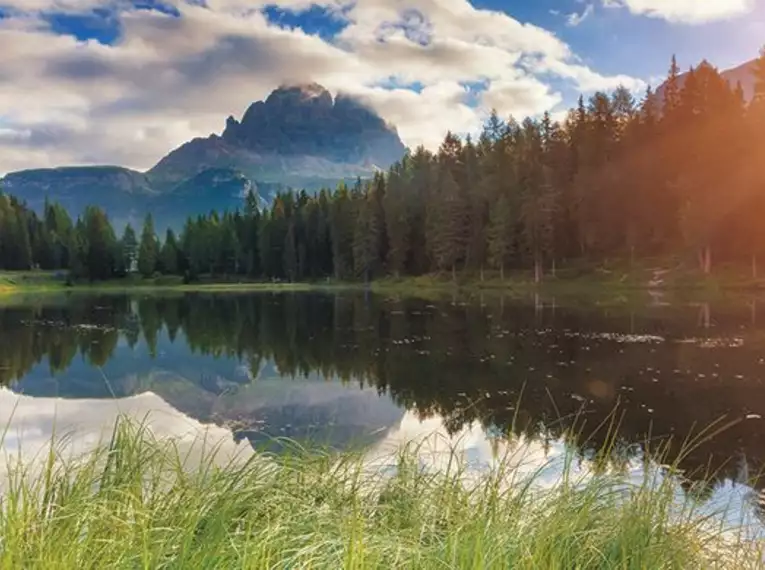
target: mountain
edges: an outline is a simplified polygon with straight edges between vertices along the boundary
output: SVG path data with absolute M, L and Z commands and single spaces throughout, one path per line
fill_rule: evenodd
M 179 228 L 187 216 L 240 206 L 244 195 L 252 188 L 268 204 L 276 192 L 290 187 L 310 190 L 367 177 L 399 160 L 406 150 L 395 129 L 365 105 L 352 97 L 340 94 L 335 98 L 319 84 L 283 85 L 264 100 L 251 104 L 240 121 L 230 116 L 222 133 L 194 139 L 173 150 L 146 173 L 115 166 L 70 167 L 28 170 L 10 173 L 0 180 L 0 188 L 27 201 L 36 210 L 41 210 L 46 198 L 60 202 L 75 217 L 90 203 L 104 208 L 118 227 L 128 223 L 139 224 L 147 212 L 152 212 L 160 232 L 168 225 Z
M 734 88 L 739 83 L 741 84 L 746 101 L 750 101 L 753 99 L 755 90 L 755 79 L 754 75 L 755 65 L 755 61 L 753 60 L 737 67 L 723 72 L 722 75 Z
M 732 69 L 726 70 L 721 72 L 721 76 L 733 87 L 740 83 L 742 87 L 745 98 L 747 102 L 751 101 L 754 96 L 755 84 L 754 72 L 755 64 L 755 59 Z M 664 94 L 666 90 L 666 81 L 657 89 L 656 94 L 660 101 L 664 101 Z M 682 89 L 688 74 L 684 73 L 678 77 L 678 82 L 681 89 Z M 700 65 L 711 65 L 707 61 L 703 61 Z
M 222 134 L 192 140 L 171 152 L 146 174 L 159 186 L 171 186 L 191 174 L 211 167 L 234 169 L 255 180 L 292 186 L 314 188 L 343 179 L 371 176 L 377 169 L 385 169 L 404 155 L 405 148 L 394 128 L 388 125 L 370 109 L 351 97 L 340 94 L 334 101 L 328 90 L 316 84 L 283 87 L 273 92 L 266 100 L 253 103 L 243 115 L 241 122 L 230 116 Z
M 265 202 L 282 186 L 254 183 L 238 172 L 227 169 L 208 169 L 192 175 L 172 187 L 158 188 L 147 174 L 116 166 L 95 166 L 29 170 L 10 173 L 0 181 L 0 189 L 26 201 L 35 210 L 41 213 L 46 198 L 61 203 L 74 219 L 89 205 L 97 205 L 107 212 L 114 226 L 120 231 L 128 222 L 139 228 L 147 212 L 153 213 L 159 233 L 164 233 L 166 227 L 180 228 L 188 215 L 205 213 L 214 208 L 232 210 L 240 205 L 247 191 L 252 187 Z

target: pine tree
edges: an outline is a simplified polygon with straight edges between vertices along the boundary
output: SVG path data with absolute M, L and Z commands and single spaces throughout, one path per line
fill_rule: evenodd
M 137 261 L 138 270 L 142 276 L 147 278 L 152 276 L 156 270 L 159 254 L 159 246 L 154 227 L 153 219 L 151 214 L 147 214 L 144 221 Z
M 240 255 L 240 245 L 237 236 L 234 217 L 227 213 L 220 222 L 217 227 L 218 238 L 217 243 L 218 260 L 217 265 L 224 275 L 232 275 L 238 273 L 238 262 Z
M 514 222 L 512 210 L 509 199 L 505 196 L 501 196 L 495 206 L 491 211 L 489 225 L 487 232 L 488 242 L 489 261 L 494 268 L 499 269 L 501 279 L 504 280 L 504 273 L 505 265 L 512 251 L 512 230 Z
M 399 168 L 393 167 L 388 174 L 388 188 L 383 203 L 385 222 L 389 244 L 387 259 L 387 268 L 390 273 L 398 277 L 405 272 L 410 252 L 410 219 L 409 190 L 405 176 L 406 163 Z
M 755 61 L 753 69 L 754 89 L 753 99 L 750 106 L 750 111 L 753 117 L 753 122 L 755 123 L 756 133 L 761 136 L 765 122 L 765 46 L 760 51 L 759 57 Z
M 70 259 L 74 246 L 74 227 L 71 218 L 67 212 L 60 204 L 47 202 L 45 207 L 44 220 L 45 228 L 53 240 L 53 263 L 55 268 L 68 268 L 70 265 Z
M 133 272 L 137 269 L 138 245 L 136 234 L 132 226 L 128 223 L 125 228 L 122 236 L 120 240 L 121 254 L 123 261 L 123 268 L 125 273 Z
M 290 221 L 285 237 L 285 241 L 283 249 L 283 256 L 284 274 L 290 282 L 294 282 L 297 280 L 298 272 L 298 253 L 295 234 L 295 224 Z
M 105 212 L 96 206 L 88 206 L 85 211 L 82 220 L 78 222 L 79 246 L 80 257 L 84 274 L 91 280 L 107 280 L 115 275 L 115 262 L 117 245 L 116 236 Z
M 524 236 L 533 258 L 535 282 L 540 282 L 542 275 L 542 270 L 545 253 L 549 253 L 551 249 L 553 230 L 554 210 L 555 206 L 554 189 L 550 183 L 550 170 L 544 167 L 541 179 L 538 186 L 528 188 L 526 194 L 523 198 L 523 204 L 521 210 L 521 216 L 524 226 Z
M 382 230 L 381 221 L 375 213 L 376 207 L 374 193 L 370 192 L 359 200 L 353 240 L 353 251 L 354 271 L 356 276 L 362 278 L 368 283 L 377 272 L 381 261 L 380 252 L 380 245 Z
M 353 240 L 355 224 L 355 205 L 347 188 L 342 183 L 336 192 L 330 208 L 330 226 L 332 245 L 334 273 L 336 279 L 350 279 L 353 275 Z
M 162 246 L 160 256 L 163 273 L 172 275 L 179 273 L 179 254 L 177 240 L 175 234 L 171 228 L 169 228 L 166 233 L 165 240 Z
M 467 242 L 468 221 L 467 214 L 467 206 L 463 200 L 461 191 L 448 168 L 442 168 L 439 178 L 439 193 L 432 197 L 430 206 L 428 210 L 428 231 L 427 238 L 430 252 L 436 266 L 440 271 L 451 270 L 452 277 L 456 282 L 456 268 L 458 263 L 464 259 Z
M 680 69 L 677 63 L 677 58 L 673 54 L 667 79 L 665 83 L 664 100 L 664 113 L 669 117 L 680 107 L 680 94 L 681 90 L 679 76 Z
M 243 230 L 241 234 L 240 240 L 245 266 L 245 270 L 248 275 L 253 277 L 261 275 L 259 246 L 260 216 L 261 218 L 257 197 L 251 188 L 247 195 L 245 205 L 245 211 L 243 221 Z

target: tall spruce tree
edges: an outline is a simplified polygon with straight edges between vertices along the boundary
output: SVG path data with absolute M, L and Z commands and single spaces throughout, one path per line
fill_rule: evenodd
M 166 234 L 164 242 L 162 246 L 160 256 L 162 271 L 165 274 L 177 274 L 179 271 L 179 255 L 177 239 L 172 228 L 168 228 Z
M 129 222 L 125 228 L 122 236 L 120 240 L 121 257 L 123 265 L 122 270 L 123 268 L 124 273 L 130 273 L 137 270 L 138 248 L 138 243 L 136 235 L 132 226 Z
M 505 196 L 501 196 L 495 206 L 491 211 L 489 224 L 487 232 L 488 238 L 488 248 L 489 260 L 492 266 L 500 271 L 500 278 L 504 281 L 504 269 L 512 251 L 512 231 L 514 223 L 512 208 L 509 199 Z
M 147 214 L 144 221 L 138 253 L 137 264 L 139 273 L 145 277 L 151 277 L 157 269 L 157 264 L 159 256 L 159 245 L 154 226 L 152 214 Z

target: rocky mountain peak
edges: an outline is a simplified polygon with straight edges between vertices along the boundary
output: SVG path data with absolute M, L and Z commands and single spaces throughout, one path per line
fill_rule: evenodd
M 296 83 L 294 84 L 284 84 L 270 94 L 265 103 L 270 106 L 279 106 L 283 105 L 298 106 L 307 105 L 327 108 L 331 108 L 333 104 L 333 100 L 332 96 L 328 90 L 322 86 L 316 83 Z
M 384 168 L 402 157 L 405 149 L 395 130 L 361 102 L 348 95 L 340 95 L 336 98 L 324 87 L 315 83 L 283 85 L 270 94 L 265 100 L 252 103 L 244 114 L 240 122 L 230 117 L 221 138 L 235 147 L 260 154 L 272 154 L 288 156 L 307 156 L 325 158 L 338 163 L 376 164 Z

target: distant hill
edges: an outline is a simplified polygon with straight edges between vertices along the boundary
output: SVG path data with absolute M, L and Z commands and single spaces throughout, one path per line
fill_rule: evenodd
M 740 82 L 746 101 L 751 101 L 754 96 L 755 84 L 754 72 L 755 60 L 752 60 L 734 68 L 720 72 L 721 76 L 734 88 Z M 655 91 L 660 101 L 663 101 L 666 88 L 666 81 Z M 679 76 L 679 84 L 682 89 L 688 74 L 684 73 Z M 710 65 L 708 62 L 704 61 L 699 65 Z
M 168 225 L 179 228 L 187 216 L 240 206 L 247 191 L 253 188 L 264 203 L 268 203 L 277 191 L 288 188 L 315 190 L 323 186 L 334 186 L 338 182 L 370 177 L 380 169 L 386 169 L 403 156 L 406 150 L 395 129 L 357 99 L 344 95 L 333 96 L 318 84 L 284 86 L 274 91 L 266 100 L 253 103 L 239 121 L 229 116 L 223 133 L 192 140 L 173 150 L 146 173 L 115 166 L 91 166 L 28 170 L 10 173 L 0 181 L 0 188 L 25 200 L 35 209 L 40 210 L 46 198 L 61 202 L 73 216 L 91 204 L 103 207 L 118 226 L 140 223 L 146 212 L 153 212 L 160 232 Z

